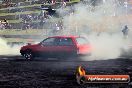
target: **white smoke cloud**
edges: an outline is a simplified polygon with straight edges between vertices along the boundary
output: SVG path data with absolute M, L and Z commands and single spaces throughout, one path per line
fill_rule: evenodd
M 75 5 L 75 13 L 70 15 L 71 16 L 68 16 L 64 17 L 64 26 L 67 27 L 68 27 L 68 29 L 74 30 L 77 26 L 78 30 L 80 30 L 84 29 L 84 25 L 86 30 L 87 28 L 88 30 L 88 28 L 93 31 L 113 31 L 117 30 L 116 31 L 120 29 L 121 23 L 120 19 L 118 19 L 119 14 L 123 14 L 120 6 L 117 8 L 118 5 L 115 3 L 111 1 L 115 1 L 113 0 L 109 0 L 103 4 L 100 5 L 95 7 L 96 6 L 91 6 L 90 4 L 86 5 L 85 5 L 81 3 L 77 5 Z
M 121 31 L 122 30 L 124 25 L 128 24 L 131 25 L 131 23 L 129 20 L 130 16 L 126 16 L 126 15 L 123 8 L 119 3 L 121 3 L 117 0 L 105 0 L 105 2 L 103 3 L 101 3 L 97 6 L 92 6 L 91 3 L 84 4 L 82 3 L 75 5 L 75 12 L 70 14 L 69 16 L 65 16 L 63 21 L 64 23 L 65 30 L 65 34 L 71 34 L 78 35 L 82 34 L 86 36 L 89 40 L 93 48 L 92 55 L 92 56 L 88 58 L 84 58 L 87 59 L 92 58 L 92 60 L 107 59 L 111 59 L 116 58 L 120 56 L 122 52 L 121 49 L 128 45 L 130 43 L 130 39 L 129 38 L 125 39 L 124 38 Z M 128 33 L 130 34 L 132 33 Z M 130 36 L 132 35 L 128 35 Z
M 10 47 L 8 44 L 7 46 L 7 42 L 1 38 L 0 39 L 0 55 L 20 55 L 19 50 L 20 52 L 20 46 L 18 46 Z
M 122 35 L 119 34 L 109 35 L 107 33 L 103 33 L 99 36 L 98 36 L 94 34 L 92 34 L 88 37 L 93 49 L 92 54 L 92 56 L 90 57 L 97 59 L 111 59 L 116 58 L 120 56 L 122 52 L 121 50 L 124 46 L 125 44 L 125 40 L 124 40 Z

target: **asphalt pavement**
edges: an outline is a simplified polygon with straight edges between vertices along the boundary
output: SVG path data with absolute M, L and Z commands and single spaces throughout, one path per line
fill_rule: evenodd
M 82 66 L 86 69 L 86 73 L 89 74 L 129 74 L 132 80 L 132 59 L 130 58 L 120 58 L 105 60 L 84 61 L 78 60 L 69 60 L 48 59 L 45 59 L 41 58 L 30 61 L 23 59 L 23 57 L 19 56 L 0 56 L 0 88 L 132 88 L 131 83 L 121 84 L 111 84 L 113 83 L 107 84 L 92 84 L 78 85 L 76 81 L 75 74 L 76 68 L 81 65 Z

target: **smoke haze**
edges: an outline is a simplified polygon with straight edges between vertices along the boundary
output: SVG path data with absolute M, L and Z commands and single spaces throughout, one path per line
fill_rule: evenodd
M 7 45 L 7 42 L 1 38 L 0 39 L 0 55 L 20 55 L 19 50 L 20 52 L 20 46 L 17 46 L 17 45 L 13 47 L 9 47 L 11 46 Z
M 116 58 L 120 56 L 122 52 L 121 49 L 125 47 L 123 46 L 128 46 L 129 42 L 130 44 L 130 38 L 124 39 L 124 37 L 121 30 L 122 30 L 125 25 L 127 24 L 131 25 L 131 23 L 129 19 L 132 16 L 126 16 L 126 14 L 123 7 L 118 0 L 105 0 L 104 3 L 99 3 L 98 6 L 95 6 L 91 5 L 91 2 L 86 4 L 81 3 L 77 5 L 75 5 L 75 12 L 70 14 L 69 16 L 65 16 L 63 21 L 64 21 L 65 32 L 66 34 L 81 35 L 86 36 L 90 42 L 93 48 L 92 55 L 91 57 L 87 58 L 85 58 L 85 60 L 89 60 L 89 58 L 92 58 L 92 60 L 109 59 L 111 59 Z M 129 33 L 129 36 L 131 36 L 131 33 Z

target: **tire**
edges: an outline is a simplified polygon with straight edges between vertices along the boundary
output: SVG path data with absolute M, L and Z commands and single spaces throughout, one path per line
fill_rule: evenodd
M 23 56 L 24 56 L 26 60 L 33 60 L 34 58 L 34 56 L 31 50 L 27 50 L 25 51 Z

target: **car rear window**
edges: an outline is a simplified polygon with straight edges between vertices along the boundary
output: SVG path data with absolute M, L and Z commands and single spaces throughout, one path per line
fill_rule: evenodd
M 84 44 L 88 44 L 89 43 L 87 39 L 82 37 L 78 37 L 80 38 L 76 38 L 77 43 L 80 45 Z

